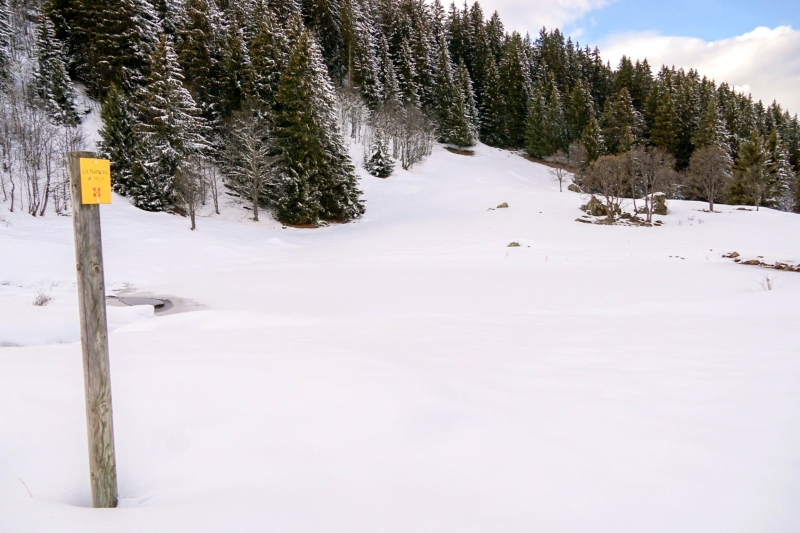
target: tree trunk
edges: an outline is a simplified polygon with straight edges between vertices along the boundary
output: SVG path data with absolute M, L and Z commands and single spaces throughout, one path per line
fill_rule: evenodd
M 218 185 L 216 179 L 217 179 L 216 174 L 216 168 L 212 169 L 213 175 L 212 179 L 214 180 L 212 191 L 212 197 L 216 214 L 218 215 L 220 214 L 218 200 Z
M 47 206 L 50 193 L 51 173 L 49 162 L 48 161 L 47 168 L 47 176 L 45 185 L 44 190 L 44 200 L 42 204 L 41 208 L 39 212 L 39 217 L 44 216 L 45 212 Z

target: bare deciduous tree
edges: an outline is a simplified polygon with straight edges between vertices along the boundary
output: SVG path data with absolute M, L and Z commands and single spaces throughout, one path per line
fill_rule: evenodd
M 178 199 L 181 204 L 185 209 L 187 214 L 190 218 L 191 225 L 190 230 L 196 230 L 196 216 L 197 210 L 203 199 L 203 183 L 204 183 L 201 158 L 197 154 L 182 161 L 176 172 L 174 183 Z
M 714 211 L 714 202 L 721 198 L 733 175 L 732 172 L 733 162 L 727 150 L 717 145 L 709 145 L 695 151 L 691 158 L 688 171 L 688 184 L 694 193 L 708 201 L 710 211 Z
M 337 91 L 342 131 L 349 132 L 349 138 L 367 148 L 371 146 L 377 137 L 384 139 L 393 159 L 399 160 L 403 169 L 408 169 L 432 153 L 436 138 L 434 124 L 418 107 L 410 105 L 403 106 L 397 102 L 389 103 L 376 109 L 369 108 L 358 90 L 346 84 Z
M 630 170 L 635 189 L 643 193 L 645 202 L 646 222 L 652 222 L 653 206 L 653 198 L 656 193 L 666 193 L 668 198 L 676 179 L 676 174 L 674 170 L 675 160 L 670 154 L 660 148 L 638 146 L 630 151 Z
M 584 185 L 587 190 L 600 195 L 604 198 L 610 218 L 621 211 L 620 204 L 628 172 L 628 159 L 621 155 L 606 155 L 600 157 L 590 165 L 585 174 L 583 181 Z
M 14 207 L 14 192 L 15 187 L 14 176 L 15 151 L 14 132 L 11 109 L 12 104 L 8 94 L 0 91 L 0 192 L 3 196 L 3 202 L 8 201 L 10 196 L 11 202 L 10 209 L 13 213 Z
M 203 175 L 204 185 L 212 200 L 216 214 L 220 214 L 219 207 L 220 177 L 219 170 L 216 164 L 203 158 L 201 161 L 201 170 Z
M 553 179 L 559 183 L 559 192 L 563 192 L 563 184 L 570 173 L 563 167 L 568 164 L 568 158 L 562 150 L 558 150 L 551 159 L 558 166 L 551 168 L 549 172 Z
M 435 131 L 431 122 L 417 107 L 409 106 L 388 105 L 373 112 L 370 121 L 371 137 L 364 140 L 366 147 L 372 143 L 374 136 L 379 136 L 386 140 L 390 147 L 393 157 L 400 160 L 402 168 L 407 170 L 427 156 L 431 154 L 435 141 Z
M 70 151 L 81 150 L 85 145 L 85 137 L 79 126 L 65 126 L 54 124 L 43 105 L 29 94 L 28 89 L 32 74 L 23 66 L 15 65 L 16 82 L 0 94 L 0 191 L 3 201 L 10 201 L 9 209 L 13 212 L 17 207 L 26 209 L 33 216 L 44 216 L 51 200 L 55 211 L 60 214 L 66 211 L 69 199 L 66 154 Z
M 400 149 L 400 159 L 402 168 L 407 170 L 427 156 L 431 155 L 435 140 L 435 131 L 432 123 L 418 108 L 411 106 L 406 106 L 398 125 L 398 132 L 397 139 Z
M 368 123 L 370 115 L 370 111 L 358 90 L 351 86 L 345 85 L 338 90 L 338 99 L 342 131 L 346 133 L 349 131 L 349 137 L 357 142 L 361 142 L 364 128 Z
M 227 187 L 232 193 L 248 201 L 252 207 L 254 221 L 258 222 L 259 208 L 266 199 L 268 191 L 272 186 L 275 178 L 275 165 L 278 159 L 274 153 L 269 126 L 263 112 L 253 106 L 246 106 L 243 110 L 236 113 L 228 126 L 224 152 Z
M 578 182 L 590 164 L 589 155 L 588 151 L 583 143 L 579 141 L 576 141 L 569 145 L 569 150 L 567 162 L 570 167 L 574 171 L 574 175 L 577 179 Z

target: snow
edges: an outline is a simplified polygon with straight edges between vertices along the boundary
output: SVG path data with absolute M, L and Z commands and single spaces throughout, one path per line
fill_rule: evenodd
M 800 275 L 735 264 L 721 254 L 737 251 L 746 259 L 800 262 L 800 216 L 764 209 L 758 212 L 718 206 L 721 213 L 703 213 L 703 203 L 672 201 L 662 228 L 601 226 L 575 223 L 586 197 L 559 189 L 545 168 L 508 152 L 478 146 L 472 158 L 437 149 L 425 163 L 384 180 L 361 174 L 367 212 L 361 221 L 311 230 L 249 221 L 243 209 L 227 206 L 222 216 L 202 216 L 194 233 L 185 218 L 136 210 L 120 197 L 101 209 L 108 292 L 127 290 L 176 295 L 207 306 L 199 311 L 157 316 L 151 307 L 108 307 L 120 504 L 117 510 L 91 510 L 71 221 L 49 214 L 42 220 L 4 210 L 0 222 L 0 342 L 21 346 L 0 348 L 0 532 L 348 531 L 447 532 L 794 532 L 800 529 L 800 334 L 797 324 Z M 55 297 L 46 307 L 30 304 L 40 289 Z M 773 291 L 762 288 L 765 275 L 775 279 Z

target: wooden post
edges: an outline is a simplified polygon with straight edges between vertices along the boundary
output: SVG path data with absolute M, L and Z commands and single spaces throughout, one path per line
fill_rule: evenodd
M 82 205 L 80 158 L 96 158 L 95 154 L 88 152 L 70 152 L 67 157 L 70 176 L 78 287 L 81 335 L 85 384 L 85 393 L 92 501 L 94 508 L 116 508 L 118 497 L 113 429 L 109 355 L 99 205 Z

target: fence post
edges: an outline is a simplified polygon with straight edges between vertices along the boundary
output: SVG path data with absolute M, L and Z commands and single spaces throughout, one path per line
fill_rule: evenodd
M 82 352 L 83 358 L 91 488 L 93 508 L 116 508 L 118 498 L 113 428 L 108 338 L 99 205 L 82 204 L 81 169 L 81 158 L 96 158 L 95 154 L 88 152 L 69 152 L 68 159 L 76 257 Z

